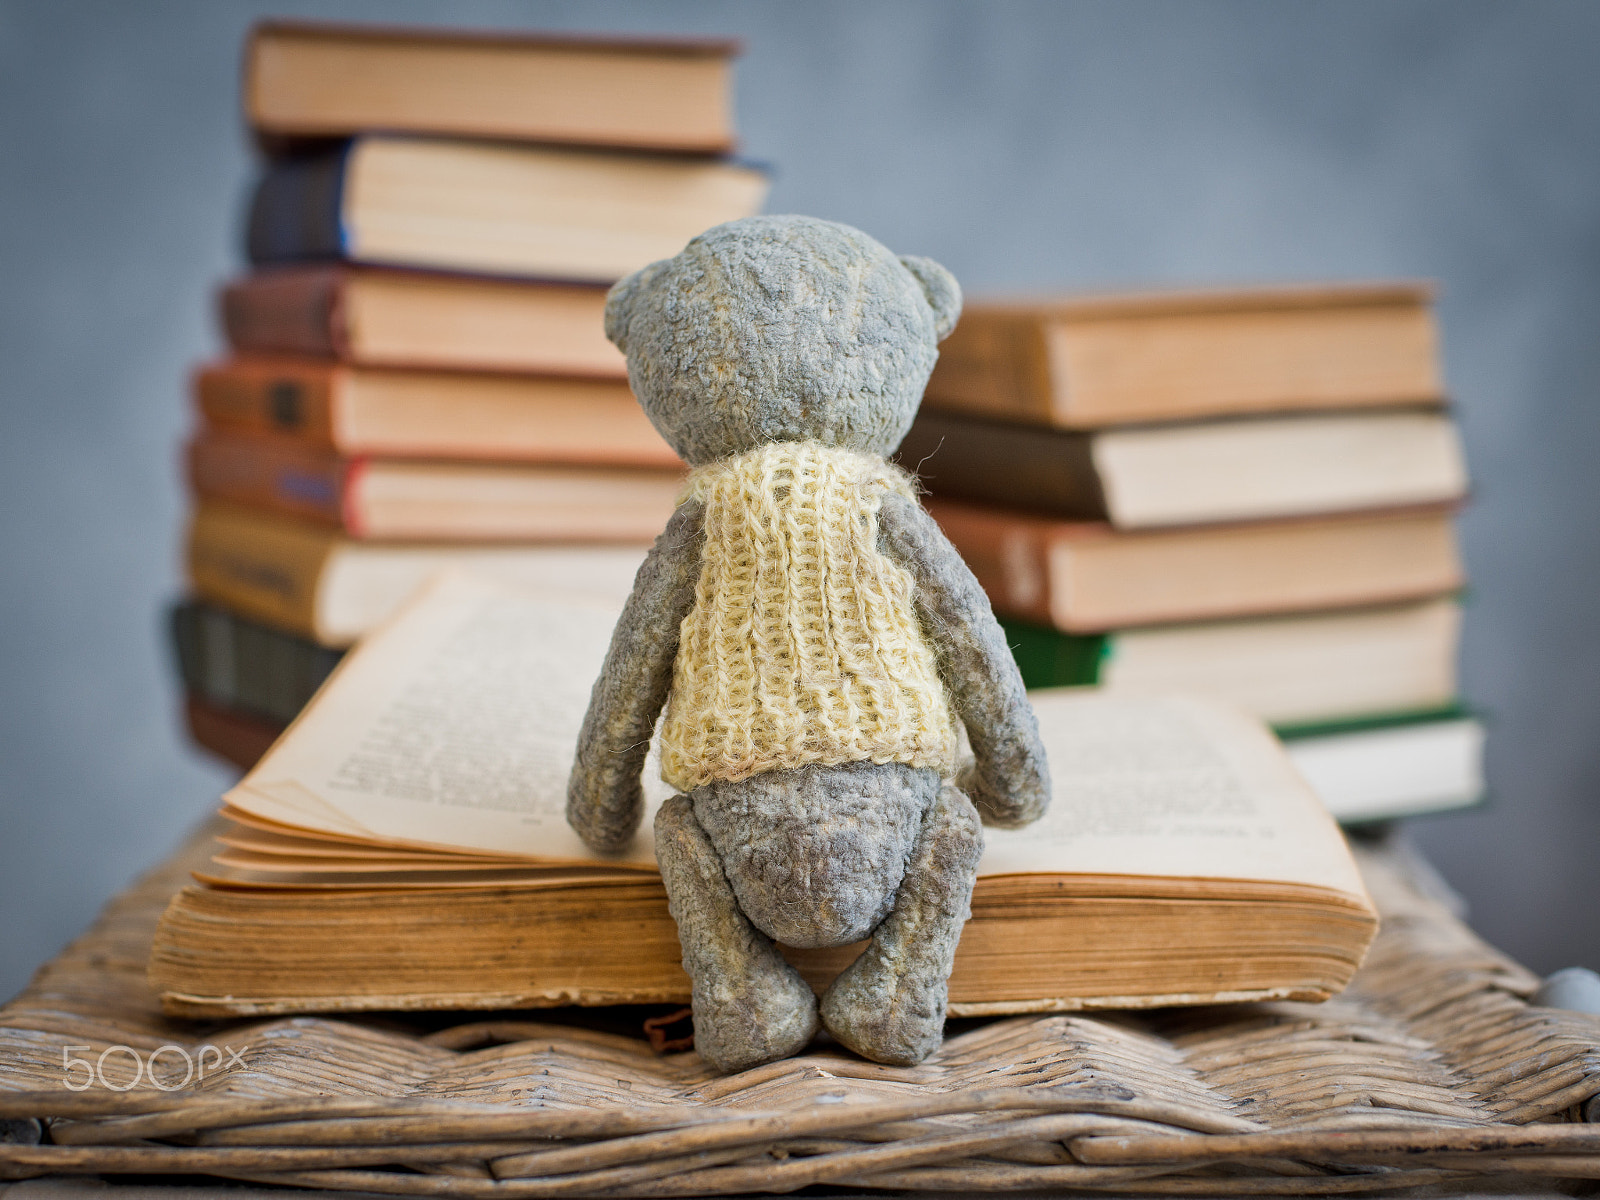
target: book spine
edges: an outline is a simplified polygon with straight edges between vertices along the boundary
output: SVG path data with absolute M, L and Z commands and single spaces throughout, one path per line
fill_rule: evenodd
M 343 320 L 344 277 L 337 269 L 280 270 L 237 280 L 223 288 L 218 297 L 221 325 L 231 347 L 240 354 L 290 354 L 321 358 L 349 356 Z
M 190 600 L 175 606 L 172 612 L 172 632 L 182 680 L 188 692 L 222 708 L 285 724 L 294 719 L 342 658 L 342 653 L 260 624 L 213 605 Z
M 334 151 L 271 162 L 256 188 L 250 206 L 247 230 L 247 250 L 250 261 L 258 265 L 342 260 L 348 244 L 343 219 L 343 197 L 346 168 L 352 143 L 347 143 Z
M 210 702 L 201 696 L 191 694 L 186 698 L 185 709 L 186 723 L 191 740 L 201 748 L 243 771 L 249 771 L 283 731 L 280 723 L 245 714 L 234 712 Z
M 223 505 L 203 504 L 192 522 L 186 550 L 186 566 L 191 586 L 199 597 L 264 623 L 322 642 L 317 625 L 317 601 L 326 563 L 338 542 L 325 531 L 284 521 L 257 519 Z
M 333 412 L 339 389 L 339 372 L 321 364 L 279 364 L 231 362 L 202 368 L 194 378 L 193 391 L 199 415 L 208 428 L 225 433 L 268 434 L 291 437 L 304 444 L 330 450 L 335 445 Z
M 925 402 L 930 409 L 1036 424 L 1056 424 L 1045 334 L 1038 318 L 1005 314 L 969 314 L 939 348 L 939 356 L 927 388 Z
M 203 499 L 245 504 L 338 527 L 350 528 L 352 516 L 357 516 L 347 502 L 352 478 L 359 468 L 359 460 L 348 460 L 277 438 L 206 433 L 191 441 L 188 453 L 189 481 L 195 493 Z
M 1010 618 L 1001 618 L 1000 623 L 1026 687 L 1039 688 L 1095 685 L 1101 682 L 1101 672 L 1110 649 L 1110 636 L 1103 634 L 1077 635 Z
M 1051 600 L 1051 575 L 1046 532 L 1049 524 L 1013 514 L 992 513 L 962 505 L 945 505 L 935 500 L 926 505 L 929 511 L 989 597 L 995 613 L 1043 626 L 1055 626 Z
M 192 601 L 183 601 L 171 606 L 168 615 L 168 630 L 179 678 L 188 692 L 211 696 L 206 684 L 206 657 L 199 629 L 202 607 Z
M 962 418 L 936 412 L 925 412 L 919 415 L 896 455 L 902 466 L 914 471 L 931 495 L 991 502 L 1075 519 L 1102 520 L 1108 515 L 1104 486 L 1091 458 L 1091 435 Z

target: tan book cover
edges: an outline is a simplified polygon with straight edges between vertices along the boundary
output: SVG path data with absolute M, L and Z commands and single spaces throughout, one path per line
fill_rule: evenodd
M 270 138 L 341 137 L 369 130 L 576 143 L 706 153 L 725 152 L 733 146 L 732 65 L 740 44 L 732 39 L 615 37 L 485 32 L 276 20 L 259 23 L 252 31 L 245 51 L 244 108 L 253 128 Z
M 1025 423 L 1078 429 L 1244 413 L 1337 409 L 1439 402 L 1444 394 L 1430 288 L 1419 283 L 1303 287 L 968 303 L 956 329 L 944 343 L 927 392 L 927 407 Z

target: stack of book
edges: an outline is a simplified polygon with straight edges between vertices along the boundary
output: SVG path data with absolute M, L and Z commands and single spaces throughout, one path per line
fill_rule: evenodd
M 1468 488 L 1459 439 L 1445 403 L 1430 292 L 1419 285 L 1389 285 L 970 305 L 942 351 L 920 416 L 899 455 L 929 490 L 928 506 L 990 594 L 1030 687 L 1096 684 L 1111 691 L 1200 691 L 1219 696 L 1271 722 L 1335 816 L 1352 823 L 1471 804 L 1482 794 L 1482 726 L 1459 707 L 1455 669 L 1463 578 L 1451 519 Z
M 624 359 L 603 336 L 605 287 L 623 274 L 675 252 L 704 228 L 759 211 L 768 183 L 761 169 L 730 159 L 733 42 L 504 36 L 275 22 L 253 30 L 246 52 L 245 110 L 266 160 L 247 215 L 250 272 L 222 289 L 220 309 L 230 354 L 195 373 L 198 429 L 186 452 L 195 505 L 186 551 L 191 598 L 174 609 L 173 626 L 196 741 L 246 766 L 299 711 L 348 645 L 382 621 L 432 572 L 446 564 L 613 597 L 626 595 L 645 547 L 667 522 L 684 468 L 630 395 Z

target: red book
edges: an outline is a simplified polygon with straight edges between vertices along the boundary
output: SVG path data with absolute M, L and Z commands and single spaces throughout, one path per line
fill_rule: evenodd
M 200 498 L 240 504 L 338 528 L 356 539 L 430 541 L 561 541 L 648 542 L 662 530 L 671 514 L 683 479 L 680 471 L 610 467 L 399 460 L 342 455 L 286 438 L 212 431 L 199 434 L 188 446 L 189 483 Z

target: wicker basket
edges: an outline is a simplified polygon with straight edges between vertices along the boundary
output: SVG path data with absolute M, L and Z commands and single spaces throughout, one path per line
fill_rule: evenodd
M 831 1049 L 723 1078 L 707 1070 L 692 1051 L 656 1055 L 644 1039 L 545 1020 L 479 1020 L 431 1032 L 420 1020 L 299 1018 L 206 1026 L 164 1018 L 143 974 L 150 935 L 162 905 L 208 848 L 200 835 L 180 855 L 113 902 L 92 929 L 38 973 L 29 990 L 0 1013 L 0 1179 L 59 1173 L 188 1173 L 325 1188 L 462 1197 L 672 1196 L 791 1190 L 805 1185 L 935 1191 L 1074 1189 L 1148 1195 L 1336 1194 L 1520 1179 L 1525 1183 L 1600 1177 L 1600 1074 L 1600 1019 L 1528 1006 L 1537 979 L 1478 940 L 1445 909 L 1413 887 L 1396 851 L 1368 850 L 1361 857 L 1385 927 L 1353 987 L 1324 1006 L 1283 1003 L 1091 1017 L 1057 1015 L 970 1022 L 919 1068 L 886 1068 Z

